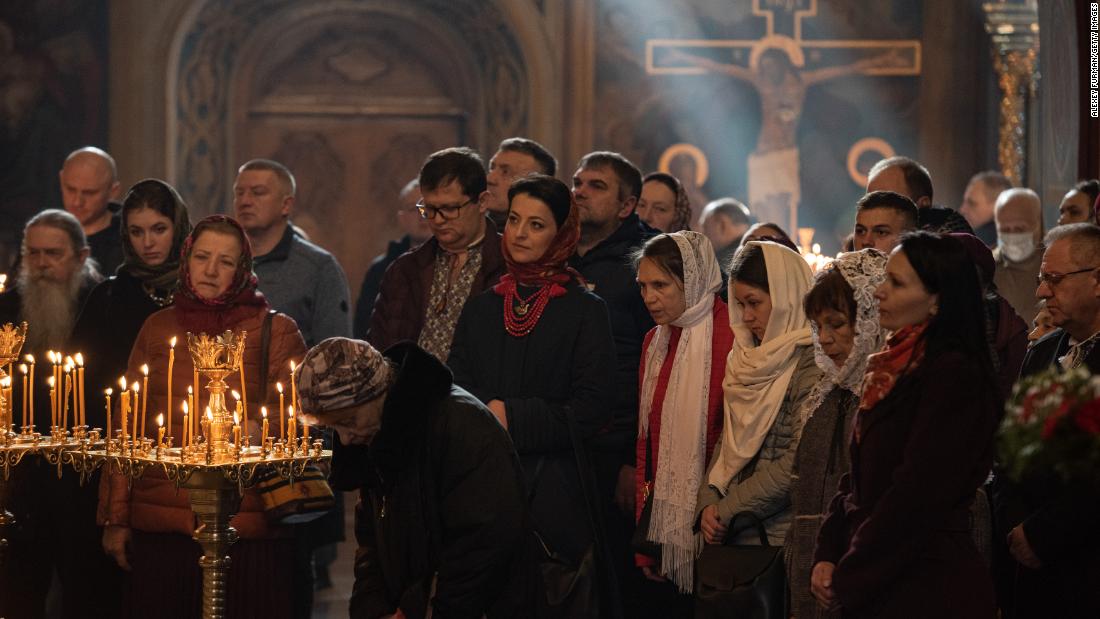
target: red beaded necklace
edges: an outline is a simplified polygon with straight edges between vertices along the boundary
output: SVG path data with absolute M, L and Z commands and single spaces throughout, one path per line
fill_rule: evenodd
M 526 298 L 519 297 L 516 281 L 510 277 L 504 277 L 501 282 L 504 310 L 505 330 L 514 337 L 525 337 L 534 329 L 542 315 L 551 297 L 563 294 L 564 290 L 560 285 L 551 282 L 540 287 L 532 294 Z

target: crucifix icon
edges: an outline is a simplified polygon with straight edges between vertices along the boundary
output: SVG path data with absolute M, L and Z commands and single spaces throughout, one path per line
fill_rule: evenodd
M 797 212 L 800 199 L 799 155 L 796 132 L 808 87 L 847 75 L 920 75 L 920 41 L 912 40 L 808 40 L 802 38 L 802 20 L 817 15 L 817 0 L 753 0 L 753 14 L 765 20 L 765 32 L 763 38 L 728 40 L 653 39 L 646 41 L 646 72 L 653 75 L 719 73 L 751 85 L 758 93 L 761 103 L 762 126 L 754 152 L 748 156 L 749 206 L 760 221 L 787 222 L 793 235 L 797 230 Z M 727 60 L 715 53 L 728 51 Z

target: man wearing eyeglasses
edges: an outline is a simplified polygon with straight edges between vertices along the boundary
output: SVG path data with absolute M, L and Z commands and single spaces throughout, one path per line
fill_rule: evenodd
M 497 283 L 505 270 L 498 229 L 486 216 L 488 196 L 485 167 L 481 158 L 473 149 L 458 147 L 441 150 L 431 155 L 420 170 L 419 179 L 422 199 L 416 204 L 421 216 L 426 219 L 433 237 L 416 249 L 398 258 L 385 272 L 365 339 L 380 351 L 400 341 L 411 340 L 445 363 L 448 356 L 455 326 L 466 300 Z
M 1100 613 L 1100 544 L 1096 523 L 1100 517 L 1100 490 L 1093 486 L 1067 487 L 1053 477 L 1008 489 L 999 501 L 1001 524 L 1007 530 L 1007 549 L 1018 565 L 1007 580 L 1013 584 L 1002 598 L 1013 602 L 1013 617 L 1099 617 Z M 1057 329 L 1038 341 L 1027 353 L 1021 373 L 1024 377 L 1054 367 L 1068 369 L 1085 367 L 1093 374 L 1100 373 L 1100 249 L 1100 226 L 1081 223 L 1056 227 L 1048 233 L 1035 295 L 1044 301 Z

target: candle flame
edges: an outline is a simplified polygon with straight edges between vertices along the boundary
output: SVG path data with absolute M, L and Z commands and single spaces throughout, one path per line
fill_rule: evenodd
M 292 418 L 294 417 L 294 409 L 293 405 L 289 405 L 288 408 L 288 416 Z
M 35 363 L 35 359 L 33 355 L 34 354 L 26 354 L 25 359 L 28 363 L 32 365 Z
M 6 388 L 10 387 L 11 383 L 11 376 L 7 376 L 1 379 L 0 380 L 0 387 Z
M 74 365 L 74 360 L 72 356 L 65 356 L 64 359 L 64 365 L 68 367 L 70 367 Z
M 239 392 L 235 390 L 232 390 L 231 393 L 232 397 L 236 400 L 240 400 L 241 396 Z
M 282 394 L 283 392 L 283 387 L 281 382 L 277 382 L 276 384 L 276 388 L 278 392 L 278 393 Z
M 109 388 L 106 388 L 104 394 L 109 397 L 110 396 L 113 394 L 113 389 Z
M 79 352 L 74 356 L 75 360 L 78 367 L 83 367 L 84 365 L 84 359 L 82 355 L 83 354 Z
M 55 355 L 54 351 L 50 350 L 48 351 L 47 352 L 47 356 L 48 360 L 52 363 L 55 363 Z
M 233 417 L 234 421 L 234 425 L 239 425 L 240 423 L 240 416 L 236 413 L 234 413 Z
M 20 368 L 21 373 L 26 374 L 28 373 L 28 366 L 25 364 L 20 364 L 19 368 Z
M 292 359 L 290 362 L 290 366 L 291 374 L 293 375 L 294 371 L 295 373 L 296 365 L 295 363 Z
M 123 376 L 119 378 L 118 384 L 119 384 L 122 391 L 128 390 L 127 389 L 127 380 L 125 376 Z
M 193 394 L 193 390 L 192 386 L 188 386 L 187 391 L 189 395 Z
M 63 372 L 68 373 L 72 371 L 74 366 L 71 364 L 65 364 L 63 367 Z
M 144 376 L 148 378 L 149 372 L 149 368 L 147 364 L 143 364 L 141 367 L 141 371 Z
M 48 378 L 47 383 L 52 390 L 55 386 L 55 377 L 52 376 Z
M 135 380 L 130 386 L 131 390 L 136 394 L 140 391 L 140 384 L 139 382 Z
M 185 400 L 182 404 L 182 410 L 185 415 L 187 415 L 189 411 L 188 403 Z
M 262 417 L 266 419 L 268 414 L 266 406 L 262 406 L 261 409 L 261 413 Z
M 156 421 L 157 420 L 158 427 L 163 427 L 164 423 L 164 417 L 163 413 L 157 415 Z
M 174 348 L 177 342 L 177 337 L 173 336 L 170 341 L 170 348 Z

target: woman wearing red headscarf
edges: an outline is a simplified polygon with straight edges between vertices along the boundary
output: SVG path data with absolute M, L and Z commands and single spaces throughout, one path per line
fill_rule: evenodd
M 183 435 L 182 403 L 193 380 L 193 365 L 187 346 L 187 333 L 218 335 L 227 330 L 247 332 L 243 362 L 247 392 L 249 425 L 254 444 L 259 436 L 260 405 L 265 399 L 264 382 L 271 391 L 276 381 L 289 382 L 289 361 L 304 357 L 305 343 L 293 320 L 279 313 L 271 318 L 266 382 L 261 377 L 261 331 L 270 306 L 258 290 L 252 267 L 251 248 L 243 229 L 231 218 L 215 214 L 199 222 L 184 243 L 181 253 L 179 287 L 172 306 L 151 315 L 144 323 L 131 350 L 126 377 L 132 382 L 141 379 L 141 365 L 149 365 L 146 434 L 155 436 L 155 415 L 164 412 L 176 446 Z M 98 521 L 104 526 L 103 547 L 129 575 L 124 595 L 125 615 L 191 618 L 200 615 L 201 575 L 198 563 L 200 548 L 191 538 L 196 526 L 187 491 L 178 488 L 153 466 L 129 487 L 126 477 L 109 471 L 101 482 Z M 252 490 L 245 492 L 239 509 L 231 523 L 241 538 L 231 549 L 232 565 L 229 578 L 228 615 L 235 617 L 290 617 L 291 571 L 295 547 L 288 528 L 268 524 L 260 497 Z M 169 341 L 176 336 L 172 402 L 166 402 Z M 196 384 L 196 402 L 205 403 L 207 393 Z M 240 389 L 239 376 L 226 377 L 231 388 Z M 118 410 L 113 420 L 118 428 Z
M 580 276 L 565 265 L 574 252 L 580 234 L 577 210 L 567 185 L 549 176 L 532 175 L 516 180 L 509 189 L 510 208 L 501 244 L 508 271 L 496 287 L 468 301 L 458 322 L 448 364 L 453 370 L 456 383 L 484 402 L 509 432 L 524 469 L 530 495 L 530 512 L 533 526 L 542 543 L 545 562 L 553 553 L 560 568 L 562 560 L 590 576 L 607 571 L 597 569 L 595 513 L 590 509 L 596 505 L 583 443 L 609 421 L 613 394 L 614 346 L 605 302 L 587 290 Z M 607 598 L 613 595 L 604 582 L 587 581 L 574 588 L 573 594 L 538 616 L 600 617 L 590 597 L 576 593 L 588 583 Z M 542 582 L 549 587 L 572 584 L 559 572 L 556 580 Z M 539 597 L 543 607 L 548 596 Z

